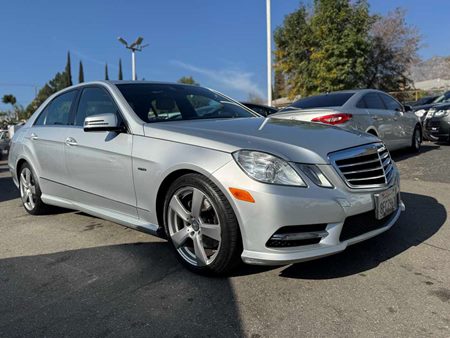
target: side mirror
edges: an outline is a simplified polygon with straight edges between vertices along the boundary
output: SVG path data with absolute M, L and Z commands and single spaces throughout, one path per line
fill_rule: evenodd
M 409 112 L 412 111 L 412 106 L 408 105 L 404 105 L 404 110 L 405 112 Z
M 85 118 L 84 123 L 84 131 L 87 132 L 110 131 L 115 131 L 119 132 L 124 129 L 120 126 L 116 115 L 111 113 L 105 113 L 107 114 L 102 114 L 89 116 Z

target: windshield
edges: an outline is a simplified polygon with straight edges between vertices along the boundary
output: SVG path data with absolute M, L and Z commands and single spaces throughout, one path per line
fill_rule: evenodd
M 303 109 L 312 108 L 331 107 L 335 107 L 344 105 L 355 93 L 329 93 L 327 94 L 313 96 L 301 99 L 295 102 L 288 107 L 283 109 L 283 111 L 298 108 Z
M 444 93 L 446 94 L 441 95 L 434 100 L 433 103 L 440 103 L 449 102 L 450 100 L 450 94 L 448 93 Z
M 202 119 L 233 118 L 255 117 L 256 115 L 236 102 L 224 96 L 210 90 L 201 87 L 175 84 L 156 84 L 142 83 L 140 84 L 117 84 L 118 88 L 138 116 L 145 122 L 151 123 L 156 122 Z

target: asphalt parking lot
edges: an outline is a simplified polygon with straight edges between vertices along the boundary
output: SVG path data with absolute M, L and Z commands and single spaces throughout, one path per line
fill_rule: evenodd
M 450 337 L 450 222 L 447 217 L 450 207 L 450 145 L 425 143 L 421 155 L 412 155 L 406 152 L 393 153 L 402 174 L 402 196 L 407 209 L 393 229 L 377 237 L 349 248 L 345 252 L 319 260 L 277 268 L 242 267 L 230 278 L 206 278 L 188 272 L 178 264 L 165 241 L 79 212 L 63 211 L 46 216 L 30 217 L 22 207 L 5 162 L 0 162 L 0 337 L 46 336 L 50 337 L 73 336 L 168 336 L 173 337 L 196 336 L 243 336 L 254 337 L 297 336 L 417 336 Z

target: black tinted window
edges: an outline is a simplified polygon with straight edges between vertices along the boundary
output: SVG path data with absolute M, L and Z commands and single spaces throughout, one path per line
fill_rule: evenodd
M 307 108 L 330 107 L 335 107 L 344 105 L 355 93 L 330 93 L 321 95 L 313 96 L 301 99 L 293 103 L 291 107 L 299 108 L 303 109 Z
M 364 99 L 364 97 L 360 99 L 356 105 L 357 108 L 367 108 L 367 105 Z
M 403 108 L 400 103 L 399 104 L 396 100 L 389 96 L 384 94 L 380 94 L 385 105 L 388 110 L 398 110 L 402 111 L 403 109 Z
M 197 119 L 228 118 L 252 117 L 256 116 L 235 102 L 219 94 L 207 89 L 195 86 L 152 84 L 119 84 L 117 86 L 127 101 L 139 117 L 145 122 L 155 122 Z
M 83 89 L 78 106 L 76 116 L 76 126 L 84 126 L 84 119 L 89 116 L 109 113 L 116 114 L 119 119 L 118 110 L 114 102 L 108 93 L 105 89 L 96 87 Z
M 73 101 L 76 95 L 76 91 L 70 91 L 59 96 L 52 100 L 45 108 L 36 121 L 34 125 L 70 125 L 70 112 Z
M 364 96 L 364 100 L 366 104 L 367 108 L 372 109 L 386 109 L 380 97 L 377 93 L 369 93 Z

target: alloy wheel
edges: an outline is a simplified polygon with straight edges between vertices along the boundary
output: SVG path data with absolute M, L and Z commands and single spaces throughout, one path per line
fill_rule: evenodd
M 26 209 L 31 211 L 35 208 L 36 204 L 36 185 L 31 171 L 29 168 L 25 168 L 21 171 L 20 178 L 20 191 L 22 202 Z
M 168 209 L 167 222 L 170 237 L 175 247 L 180 255 L 185 261 L 194 266 L 203 266 L 210 265 L 216 258 L 221 246 L 221 227 L 217 211 L 210 199 L 207 195 L 197 188 L 191 187 L 184 187 L 177 190 L 171 198 Z
M 414 135 L 415 148 L 418 149 L 420 148 L 421 141 L 421 137 L 420 133 L 416 128 Z

